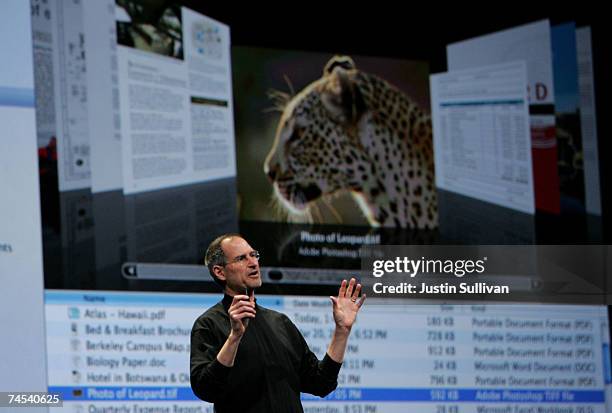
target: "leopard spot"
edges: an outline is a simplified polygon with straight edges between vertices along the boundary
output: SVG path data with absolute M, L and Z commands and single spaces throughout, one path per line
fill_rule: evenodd
M 412 204 L 412 208 L 417 218 L 422 216 L 422 212 L 421 205 L 417 202 L 413 202 Z

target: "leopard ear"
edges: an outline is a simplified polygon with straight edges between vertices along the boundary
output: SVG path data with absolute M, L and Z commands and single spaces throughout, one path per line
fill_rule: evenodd
M 348 56 L 336 55 L 330 59 L 327 63 L 324 68 L 323 75 L 331 75 L 335 67 L 340 67 L 346 70 L 355 70 L 356 68 L 354 61 Z
M 351 58 L 346 56 L 335 56 L 326 65 L 324 69 L 324 81 L 321 88 L 321 97 L 323 104 L 330 114 L 332 118 L 341 123 L 353 123 L 357 122 L 365 110 L 365 106 L 363 98 L 357 84 L 356 80 L 358 73 Z

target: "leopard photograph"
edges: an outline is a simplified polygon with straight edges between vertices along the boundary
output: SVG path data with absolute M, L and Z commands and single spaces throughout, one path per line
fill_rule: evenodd
M 258 208 L 271 211 L 272 220 L 324 224 L 361 224 L 377 227 L 432 229 L 438 226 L 431 119 L 422 98 L 419 103 L 382 76 L 359 68 L 360 59 L 349 56 L 328 56 L 326 62 L 320 66 L 318 78 L 298 79 L 303 86 L 296 91 L 295 83 L 296 73 L 275 73 L 285 79 L 285 88 L 269 88 L 265 91 L 270 103 L 264 112 L 276 114 L 273 131 L 268 128 L 265 133 L 273 133 L 273 140 L 269 145 L 260 171 L 248 170 L 251 180 L 256 173 L 263 173 L 271 187 L 268 204 Z M 243 173 L 239 170 L 239 196 L 244 192 L 246 181 L 240 178 Z M 238 157 L 244 148 L 239 138 Z M 241 212 L 241 218 L 251 219 Z

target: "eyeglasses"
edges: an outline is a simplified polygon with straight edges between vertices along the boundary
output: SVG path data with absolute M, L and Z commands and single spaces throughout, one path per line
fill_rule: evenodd
M 247 261 L 247 257 L 255 258 L 258 262 L 260 258 L 260 253 L 255 250 L 251 251 L 251 252 L 237 256 L 230 261 L 225 264 L 229 264 L 234 263 L 242 263 Z

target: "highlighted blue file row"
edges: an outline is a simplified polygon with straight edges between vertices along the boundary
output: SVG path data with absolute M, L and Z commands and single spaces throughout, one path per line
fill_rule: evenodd
M 519 389 L 473 389 L 403 388 L 339 388 L 324 399 L 305 394 L 301 395 L 303 401 L 341 401 L 396 402 L 412 401 L 419 402 L 455 402 L 492 403 L 604 403 L 605 397 L 603 391 L 599 390 Z M 189 387 L 128 387 L 124 386 L 106 387 L 76 387 L 50 386 L 48 392 L 61 394 L 64 401 L 191 401 L 198 400 Z

